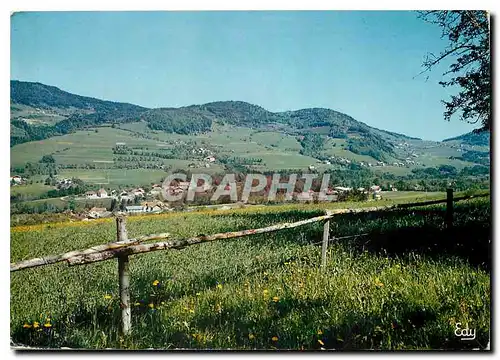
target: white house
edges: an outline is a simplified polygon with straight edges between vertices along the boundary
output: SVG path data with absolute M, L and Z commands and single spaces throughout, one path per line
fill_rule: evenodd
M 102 188 L 97 191 L 97 196 L 100 198 L 108 198 L 108 194 L 106 190 L 103 188 Z

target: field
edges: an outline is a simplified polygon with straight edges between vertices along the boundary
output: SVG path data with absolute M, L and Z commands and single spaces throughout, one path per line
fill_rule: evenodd
M 61 264 L 11 273 L 11 336 L 13 342 L 34 346 L 66 347 L 100 349 L 107 348 L 142 349 L 146 348 L 275 349 L 315 350 L 326 349 L 415 349 L 480 348 L 488 343 L 490 327 L 490 287 L 489 262 L 490 202 L 484 199 L 457 204 L 453 232 L 444 232 L 442 207 L 433 207 L 434 212 L 411 211 L 388 214 L 345 215 L 334 218 L 331 228 L 335 237 L 369 232 L 369 237 L 335 240 L 331 246 L 325 271 L 320 270 L 320 247 L 313 244 L 321 239 L 322 224 L 315 224 L 275 233 L 195 245 L 181 250 L 158 252 L 131 257 L 132 331 L 131 337 L 122 338 L 119 333 L 120 316 L 116 260 L 76 267 Z M 223 211 L 207 211 L 128 217 L 128 237 L 168 231 L 175 238 L 254 228 L 287 221 L 294 221 L 320 215 L 326 204 L 314 205 L 289 204 L 285 205 Z M 13 227 L 11 231 L 11 262 L 83 248 L 112 241 L 117 234 L 112 218 L 95 221 Z M 454 335 L 455 325 L 460 322 L 476 330 L 476 341 L 462 341 Z M 474 244 L 470 244 L 470 234 L 474 234 Z
M 64 165 L 78 166 L 78 169 L 69 171 L 63 170 L 61 174 L 67 176 L 78 176 L 91 183 L 100 183 L 107 182 L 107 171 L 111 185 L 121 185 L 131 183 L 138 185 L 159 181 L 160 176 L 153 170 L 143 168 L 147 161 L 143 160 L 140 168 L 126 173 L 112 162 L 118 157 L 111 150 L 117 143 L 124 143 L 131 147 L 143 147 L 154 152 L 164 149 L 173 149 L 182 144 L 197 147 L 209 147 L 217 156 L 245 159 L 261 159 L 262 163 L 251 165 L 254 170 L 264 171 L 269 170 L 295 169 L 299 171 L 306 171 L 311 164 L 321 171 L 338 168 L 338 165 L 330 165 L 320 164 L 315 158 L 300 154 L 301 146 L 296 137 L 277 131 L 263 131 L 241 127 L 214 125 L 212 132 L 196 135 L 182 135 L 149 130 L 144 122 L 121 124 L 117 129 L 107 126 L 78 131 L 71 134 L 15 145 L 11 150 L 11 167 L 24 166 L 27 162 L 38 163 L 43 155 L 52 155 L 57 164 Z M 433 146 L 426 143 L 415 142 L 413 150 L 421 156 L 416 159 L 426 166 L 438 166 L 442 164 L 450 164 L 460 169 L 474 164 L 458 160 L 449 160 L 448 156 L 460 156 L 456 149 L 444 146 Z M 372 157 L 353 153 L 343 148 L 346 143 L 345 139 L 328 139 L 320 155 L 327 156 L 339 156 L 354 161 L 377 162 Z M 195 159 L 174 159 L 154 158 L 154 163 L 160 163 L 172 169 L 181 168 L 186 169 Z M 386 166 L 370 168 L 377 173 L 387 172 L 397 175 L 410 174 L 412 168 Z M 223 172 L 224 165 L 217 162 L 208 169 L 198 163 L 195 171 L 208 173 Z M 135 160 L 129 164 L 138 164 Z M 91 165 L 97 169 L 88 169 Z

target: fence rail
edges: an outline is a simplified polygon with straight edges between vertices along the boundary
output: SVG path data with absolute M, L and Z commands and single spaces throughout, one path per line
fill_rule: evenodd
M 117 240 L 111 243 L 95 246 L 85 250 L 75 251 L 22 261 L 10 265 L 11 272 L 52 264 L 65 261 L 71 266 L 81 265 L 118 258 L 119 289 L 122 313 L 122 332 L 125 336 L 131 332 L 131 315 L 129 285 L 130 278 L 128 269 L 129 255 L 172 249 L 181 249 L 192 245 L 219 240 L 236 238 L 258 234 L 268 233 L 298 227 L 317 222 L 324 222 L 321 258 L 321 266 L 325 268 L 327 259 L 327 251 L 330 239 L 330 219 L 337 215 L 344 214 L 388 211 L 446 203 L 445 223 L 451 228 L 453 219 L 453 203 L 459 201 L 482 197 L 490 196 L 490 194 L 483 194 L 453 198 L 453 192 L 450 188 L 447 192 L 447 199 L 420 202 L 399 204 L 384 206 L 349 209 L 340 209 L 326 210 L 324 215 L 311 218 L 291 223 L 282 223 L 261 228 L 193 237 L 186 239 L 176 239 L 153 243 L 143 244 L 143 242 L 152 240 L 167 239 L 171 235 L 167 233 L 155 234 L 143 236 L 133 239 L 128 239 L 126 227 L 126 218 L 123 214 L 116 217 L 117 231 Z

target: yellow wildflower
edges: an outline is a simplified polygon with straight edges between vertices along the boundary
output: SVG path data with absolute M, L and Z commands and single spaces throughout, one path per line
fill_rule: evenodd
M 48 322 L 44 324 L 44 327 L 48 328 L 52 327 L 52 324 Z
M 36 322 L 33 323 L 33 328 L 38 328 L 39 326 L 39 322 L 34 321 Z
M 254 334 L 251 334 L 251 332 L 248 336 L 250 340 L 253 340 L 255 338 Z
M 194 309 L 190 309 L 189 312 L 191 313 L 195 313 Z
M 113 299 L 112 298 L 112 296 L 108 294 L 106 294 L 105 296 L 104 294 L 104 299 L 107 300 Z
M 323 346 L 324 346 L 324 342 L 322 340 L 318 339 L 318 343 L 322 345 Z
M 318 336 L 319 335 L 322 335 L 323 333 L 323 332 L 321 329 L 317 331 Z
M 142 305 L 138 302 L 137 302 L 133 305 L 138 306 Z
M 276 302 L 280 301 L 279 300 L 279 297 L 275 296 L 274 298 L 273 296 L 273 301 Z
M 277 336 L 273 336 L 272 339 L 272 341 L 277 342 L 278 341 L 278 337 Z
M 166 303 L 163 301 L 161 301 L 161 305 L 164 305 Z
M 154 308 L 154 304 L 152 303 L 151 303 L 147 306 L 149 306 L 149 308 L 153 309 Z
M 201 296 L 201 293 L 197 292 L 199 293 L 196 293 L 196 296 Z
M 381 287 L 385 286 L 384 285 L 377 277 L 375 280 L 375 285 Z
M 264 295 L 267 295 L 268 294 L 268 290 L 266 289 L 264 289 L 263 292 Z
M 222 284 L 217 284 L 217 288 L 220 289 L 222 289 Z
M 23 326 L 23 328 L 31 328 L 32 326 L 32 325 L 25 323 Z
M 157 280 L 154 280 L 152 284 L 154 286 L 158 286 L 159 283 L 161 283 Z

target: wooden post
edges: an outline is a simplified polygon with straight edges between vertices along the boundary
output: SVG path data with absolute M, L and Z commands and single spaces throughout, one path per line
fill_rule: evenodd
M 322 255 L 321 266 L 326 269 L 327 251 L 329 239 L 330 221 L 326 220 L 324 224 L 323 238 L 322 247 Z
M 129 335 L 131 330 L 131 318 L 130 295 L 130 291 L 129 284 L 130 286 L 129 271 L 129 262 L 128 255 L 122 255 L 118 257 L 119 290 L 120 294 L 120 301 L 122 324 L 122 334 L 125 336 Z M 126 218 L 122 214 L 116 217 L 117 231 L 117 241 L 123 241 L 128 239 L 126 227 Z
M 451 229 L 453 225 L 453 189 L 448 187 L 447 192 L 447 197 L 446 214 L 446 218 L 445 220 L 447 229 Z

